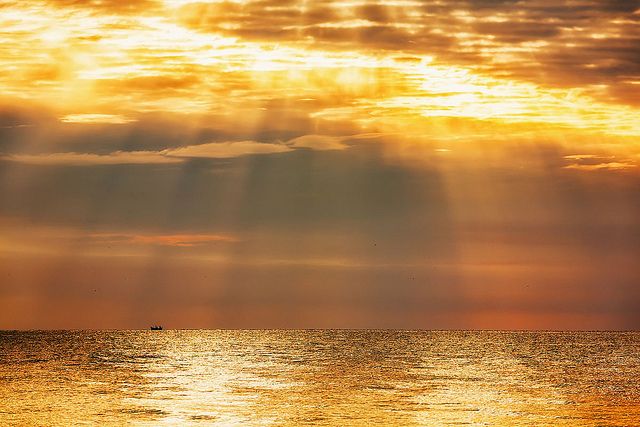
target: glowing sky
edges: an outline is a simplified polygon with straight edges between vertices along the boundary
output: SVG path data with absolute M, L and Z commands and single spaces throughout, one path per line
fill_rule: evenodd
M 26 0 L 0 2 L 0 328 L 133 328 L 161 322 L 170 327 L 330 327 L 636 329 L 640 326 L 640 7 L 639 1 L 386 1 L 275 0 L 215 1 Z

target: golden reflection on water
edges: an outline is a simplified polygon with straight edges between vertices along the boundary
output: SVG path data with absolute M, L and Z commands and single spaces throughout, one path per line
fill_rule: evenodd
M 0 425 L 168 425 L 491 425 L 628 426 L 640 423 L 640 333 L 437 332 L 320 330 L 316 331 L 156 331 L 62 332 L 0 332 Z

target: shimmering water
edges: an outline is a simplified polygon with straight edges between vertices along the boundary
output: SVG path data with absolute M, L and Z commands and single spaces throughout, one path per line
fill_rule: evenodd
M 0 425 L 216 425 L 482 425 L 627 426 L 640 425 L 640 333 L 419 332 L 415 331 L 200 331 L 0 332 Z

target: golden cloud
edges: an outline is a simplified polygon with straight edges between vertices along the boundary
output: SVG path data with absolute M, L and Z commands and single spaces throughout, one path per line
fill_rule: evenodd
M 321 151 L 343 150 L 349 147 L 343 143 L 344 137 L 340 137 L 323 135 L 305 135 L 293 139 L 287 142 L 289 146 L 297 148 L 304 148 Z
M 322 135 L 305 135 L 291 140 L 286 143 L 269 143 L 253 141 L 237 141 L 215 142 L 154 151 L 117 151 L 107 154 L 84 153 L 70 152 L 32 154 L 12 154 L 0 156 L 0 159 L 21 163 L 36 165 L 68 165 L 72 166 L 89 165 L 146 164 L 162 164 L 181 163 L 188 159 L 228 159 L 251 155 L 263 155 L 285 153 L 301 148 L 320 151 L 333 150 L 343 150 L 349 147 L 341 142 L 348 137 L 338 137 Z
M 165 150 L 161 153 L 167 157 L 176 158 L 233 158 L 247 155 L 258 154 L 267 154 L 284 153 L 292 150 L 285 145 L 274 143 L 262 143 L 254 141 L 239 141 L 235 142 L 221 142 L 187 146 L 174 149 Z
M 146 151 L 128 152 L 117 151 L 106 155 L 87 153 L 77 153 L 73 152 L 61 153 L 35 154 L 16 154 L 0 157 L 6 160 L 22 163 L 36 165 L 69 165 L 73 166 L 90 165 L 140 164 L 177 163 L 183 161 L 179 158 L 174 158 L 166 156 L 159 152 L 150 152 Z

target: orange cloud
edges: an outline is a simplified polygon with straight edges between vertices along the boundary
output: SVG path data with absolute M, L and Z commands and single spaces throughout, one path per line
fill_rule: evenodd
M 174 234 L 166 235 L 134 234 L 100 233 L 90 235 L 91 238 L 103 243 L 129 243 L 147 245 L 172 246 L 175 247 L 190 247 L 215 243 L 231 243 L 239 241 L 236 237 L 228 234 Z

